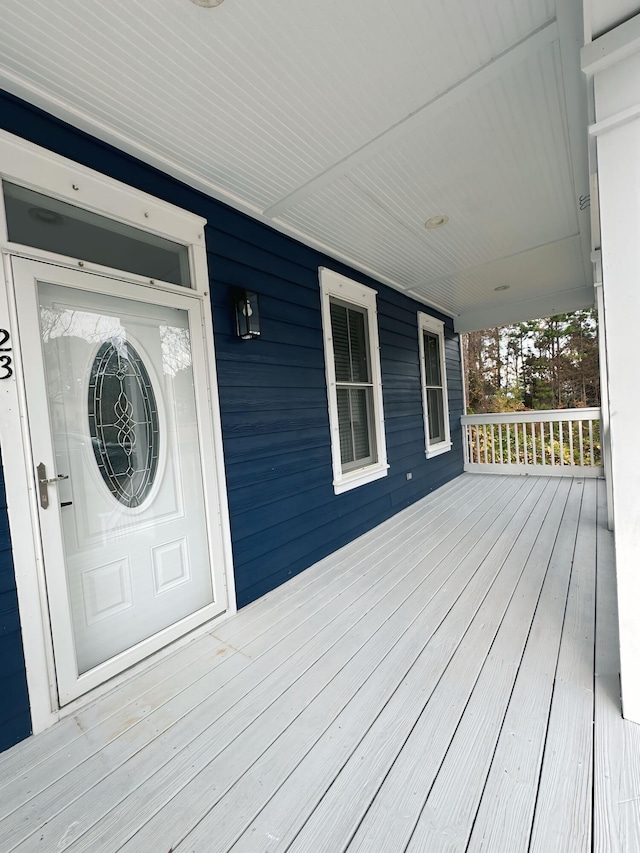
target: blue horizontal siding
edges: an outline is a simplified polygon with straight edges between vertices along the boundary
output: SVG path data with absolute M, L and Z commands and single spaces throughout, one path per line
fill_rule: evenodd
M 416 311 L 426 310 L 421 304 L 228 207 L 9 95 L 0 94 L 0 123 L 4 129 L 123 182 L 207 218 L 206 235 L 223 438 L 238 604 L 245 605 L 462 472 L 459 420 L 462 405 L 459 350 L 450 319 L 432 311 L 446 323 L 446 364 L 450 390 L 450 416 L 454 449 L 430 460 L 425 459 Z M 389 476 L 337 496 L 333 492 L 318 272 L 325 265 L 378 291 L 378 315 Z M 237 339 L 231 303 L 233 287 L 246 286 L 260 294 L 262 339 L 244 342 Z M 11 651 L 0 646 L 0 681 L 14 678 L 7 667 L 9 656 L 15 665 L 17 630 L 12 630 Z M 0 717 L 0 747 L 10 731 L 21 731 L 13 716 Z M 0 588 L 0 609 L 3 595 L 16 595 L 12 583 Z M 7 599 L 6 608 L 15 614 L 15 601 Z
M 10 539 L 5 490 L 0 457 L 0 697 L 0 751 L 10 747 L 30 734 L 31 728 L 25 668 L 18 610 L 18 604 Z

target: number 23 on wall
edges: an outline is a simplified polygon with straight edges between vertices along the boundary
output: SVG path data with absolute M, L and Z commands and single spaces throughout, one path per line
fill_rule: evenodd
M 11 346 L 8 346 L 10 339 L 10 333 L 5 329 L 0 329 L 0 380 L 10 378 L 13 374 L 12 363 L 12 359 L 9 354 L 12 350 Z

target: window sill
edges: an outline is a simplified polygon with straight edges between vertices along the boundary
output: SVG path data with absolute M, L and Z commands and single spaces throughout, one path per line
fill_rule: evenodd
M 387 475 L 389 464 L 382 463 L 349 473 L 339 478 L 335 478 L 333 484 L 335 494 L 341 494 L 352 489 L 381 478 Z
M 452 447 L 452 442 L 448 441 L 434 446 L 426 449 L 425 451 L 425 455 L 427 459 L 437 456 L 449 451 Z

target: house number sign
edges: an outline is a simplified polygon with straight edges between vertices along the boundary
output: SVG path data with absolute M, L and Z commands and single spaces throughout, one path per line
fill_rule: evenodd
M 0 379 L 8 379 L 13 375 L 12 362 L 12 357 L 6 353 L 11 353 L 12 349 L 11 346 L 7 346 L 10 340 L 10 333 L 5 329 L 0 329 Z

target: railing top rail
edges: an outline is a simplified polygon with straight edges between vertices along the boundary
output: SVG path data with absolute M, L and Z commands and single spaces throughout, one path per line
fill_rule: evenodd
M 587 421 L 600 419 L 600 409 L 595 407 L 553 410 L 536 410 L 516 412 L 476 414 L 461 416 L 461 425 L 485 424 L 543 422 L 547 422 Z

